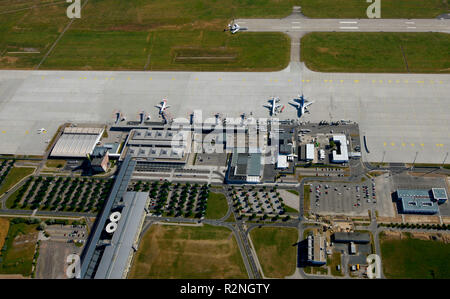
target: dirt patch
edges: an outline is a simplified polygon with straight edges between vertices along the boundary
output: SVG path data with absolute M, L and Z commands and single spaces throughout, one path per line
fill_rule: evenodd
M 0 57 L 0 62 L 5 62 L 9 64 L 15 64 L 18 60 L 18 58 L 17 57 L 5 56 L 1 58 Z
M 27 277 L 22 276 L 24 275 L 16 274 L 0 274 L 0 279 L 27 279 Z
M 440 224 L 440 221 L 438 216 L 433 216 L 415 215 L 404 215 L 405 222 L 408 223 L 431 223 Z
M 3 247 L 5 240 L 6 237 L 8 233 L 9 227 L 9 220 L 2 218 L 0 218 L 0 248 L 4 248 Z

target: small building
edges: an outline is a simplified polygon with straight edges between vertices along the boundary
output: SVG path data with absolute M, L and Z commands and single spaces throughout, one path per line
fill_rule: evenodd
M 350 242 L 349 247 L 349 253 L 353 255 L 354 254 L 356 254 L 356 246 L 354 242 Z
M 357 232 L 337 232 L 332 235 L 332 241 L 336 243 L 348 243 L 361 244 L 365 244 L 370 243 L 371 239 L 369 233 Z
M 320 149 L 319 152 L 319 160 L 324 160 L 325 158 L 325 151 L 324 149 Z
M 444 188 L 432 188 L 432 191 L 433 199 L 437 201 L 438 204 L 442 204 L 446 202 L 448 198 L 447 196 L 446 189 Z
M 304 161 L 313 161 L 315 157 L 315 151 L 314 144 L 306 144 L 301 148 L 300 159 Z
M 109 148 L 105 147 L 96 147 L 93 151 L 92 155 L 90 155 L 90 163 L 91 167 L 94 172 L 106 172 L 108 168 L 109 158 Z
M 332 139 L 336 145 L 337 146 L 337 150 L 333 150 L 332 153 L 332 162 L 335 163 L 347 163 L 349 160 L 349 158 L 347 146 L 347 140 L 346 136 L 342 134 L 343 135 L 333 135 Z
M 286 155 L 278 155 L 277 162 L 277 169 L 287 169 L 289 166 L 288 160 L 288 156 Z

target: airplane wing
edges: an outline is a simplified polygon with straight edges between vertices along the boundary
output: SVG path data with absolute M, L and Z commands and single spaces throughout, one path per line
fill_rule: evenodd
M 309 106 L 314 103 L 312 100 L 311 102 L 305 103 L 304 106 L 305 108 Z

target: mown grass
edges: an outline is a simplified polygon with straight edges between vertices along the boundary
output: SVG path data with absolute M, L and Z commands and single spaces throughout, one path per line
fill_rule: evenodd
M 231 231 L 226 228 L 205 225 L 200 227 L 174 226 L 152 225 L 141 241 L 130 271 L 129 278 L 168 278 L 191 279 L 211 279 L 215 278 L 232 279 L 230 278 L 241 279 L 248 277 L 235 239 Z
M 301 41 L 301 58 L 311 70 L 325 72 L 382 72 L 403 73 L 407 72 L 418 73 L 450 73 L 450 58 L 449 54 L 450 44 L 450 35 L 441 33 L 324 33 L 311 33 L 304 36 Z
M 9 229 L 9 220 L 6 218 L 0 218 L 0 248 L 2 248 Z
M 437 241 L 415 239 L 408 236 L 404 239 L 392 239 L 380 234 L 381 248 L 381 254 L 383 266 L 383 273 L 388 278 L 405 279 L 403 278 L 422 279 L 428 278 L 445 279 L 450 278 L 450 260 L 447 258 L 450 251 L 450 244 Z
M 147 70 L 276 70 L 287 67 L 289 56 L 289 40 L 285 35 L 278 33 L 245 33 L 234 35 L 222 31 L 231 19 L 242 17 L 257 17 L 280 18 L 291 14 L 293 4 L 298 4 L 298 0 L 248 0 L 244 1 L 226 0 L 222 1 L 194 0 L 151 1 L 137 0 L 123 1 L 115 0 L 91 0 L 82 10 L 81 19 L 76 19 L 40 68 L 49 69 L 143 70 L 150 58 Z M 32 48 L 41 53 L 29 54 L 5 54 L 0 60 L 0 68 L 32 68 L 39 63 L 69 21 L 66 15 L 66 5 L 57 4 L 13 13 L 2 14 L 0 20 L 0 53 L 6 49 L 21 51 L 25 48 Z M 208 62 L 174 63 L 175 50 L 180 47 L 198 49 L 199 52 L 220 47 L 228 51 L 238 54 L 236 60 L 229 62 L 218 61 L 217 63 Z M 0 13 L 12 10 L 16 6 L 0 5 Z
M 1 184 L 0 189 L 0 195 L 2 194 L 11 188 L 15 185 L 21 180 L 25 177 L 33 173 L 35 169 L 36 168 L 30 167 L 13 167 L 7 175 L 3 183 Z
M 210 192 L 208 197 L 206 215 L 205 213 L 205 218 L 210 219 L 217 219 L 221 218 L 225 216 L 228 210 L 228 204 L 225 195 L 221 193 L 216 193 Z
M 450 1 L 446 0 L 381 0 L 381 18 L 434 18 L 439 15 L 449 12 L 450 5 Z M 371 3 L 359 0 L 300 0 L 303 14 L 312 18 L 367 18 L 366 10 Z
M 251 238 L 256 250 L 257 255 L 265 276 L 272 278 L 283 278 L 294 273 L 296 265 L 297 246 L 294 245 L 298 239 L 298 233 L 297 229 L 293 228 L 265 227 L 253 229 L 250 233 Z

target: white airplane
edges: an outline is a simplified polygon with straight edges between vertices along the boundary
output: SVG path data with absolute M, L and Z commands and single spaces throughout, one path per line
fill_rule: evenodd
M 38 132 L 38 134 L 43 133 L 47 133 L 47 130 L 45 128 L 42 128 L 37 130 Z
M 164 98 L 162 102 L 158 105 L 156 107 L 160 109 L 159 115 L 160 114 L 162 115 L 165 111 L 165 110 L 171 106 L 167 105 L 167 99 Z
M 301 96 L 299 95 L 298 94 L 298 98 L 294 99 L 294 102 L 290 104 L 298 109 L 298 117 L 300 117 L 304 114 L 306 113 L 310 113 L 307 107 L 314 103 L 314 101 L 309 101 L 305 100 L 303 94 Z
M 284 105 L 283 108 L 281 104 L 277 104 L 281 101 L 280 100 L 278 97 L 273 97 L 267 102 L 271 103 L 263 106 L 265 107 L 271 110 L 270 111 L 271 116 L 273 116 L 277 114 L 278 112 L 282 112 L 284 108 Z M 281 109 L 278 108 L 282 107 L 281 108 Z
M 247 28 L 243 27 L 241 27 L 236 23 L 233 22 L 233 24 L 228 24 L 228 30 L 233 34 L 234 34 L 239 31 L 247 30 Z M 226 32 L 226 29 L 225 30 Z

